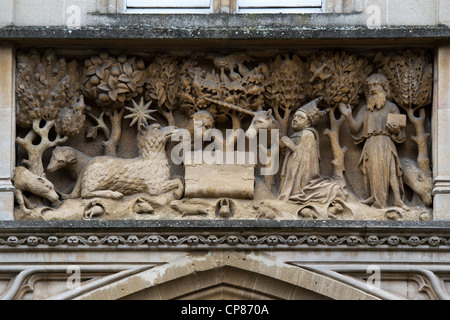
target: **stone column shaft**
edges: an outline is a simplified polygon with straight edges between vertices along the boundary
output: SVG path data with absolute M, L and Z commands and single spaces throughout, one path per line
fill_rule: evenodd
M 443 46 L 438 48 L 435 59 L 433 109 L 433 117 L 432 121 L 433 133 L 433 171 L 434 185 L 433 189 L 434 201 L 433 216 L 434 220 L 450 220 L 450 124 L 450 46 Z
M 14 200 L 13 190 L 14 190 L 11 180 L 12 174 L 14 167 L 15 159 L 14 144 L 15 138 L 14 87 L 14 72 L 15 68 L 14 47 L 0 43 L 0 132 L 0 220 L 13 220 Z

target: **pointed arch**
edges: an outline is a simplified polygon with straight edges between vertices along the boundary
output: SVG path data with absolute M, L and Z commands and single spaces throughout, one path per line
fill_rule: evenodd
M 379 299 L 368 293 L 332 278 L 298 267 L 281 262 L 265 254 L 230 252 L 210 252 L 205 254 L 193 253 L 119 280 L 81 295 L 77 299 L 95 300 L 135 299 L 163 300 L 176 299 L 202 299 L 207 297 L 217 299 L 226 298 L 243 299 L 321 299 L 361 300 Z

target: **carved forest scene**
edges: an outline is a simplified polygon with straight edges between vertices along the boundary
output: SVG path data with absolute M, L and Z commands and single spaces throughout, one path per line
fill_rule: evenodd
M 263 51 L 239 52 L 142 52 L 138 53 L 102 50 L 85 52 L 53 49 L 31 49 L 17 52 L 16 83 L 16 166 L 13 177 L 15 189 L 15 220 L 49 220 L 228 219 L 401 220 L 430 220 L 432 215 L 432 160 L 430 156 L 430 118 L 432 98 L 432 61 L 429 53 L 410 49 L 390 51 L 312 50 L 270 53 Z

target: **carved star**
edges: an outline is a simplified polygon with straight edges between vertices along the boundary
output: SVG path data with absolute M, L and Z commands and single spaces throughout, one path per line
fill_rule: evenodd
M 132 101 L 133 107 L 126 107 L 124 108 L 130 112 L 131 113 L 124 117 L 125 118 L 131 118 L 132 120 L 129 126 L 133 126 L 137 121 L 139 129 L 142 126 L 147 126 L 148 124 L 148 120 L 157 120 L 150 115 L 150 114 L 157 111 L 158 110 L 153 110 L 149 109 L 150 105 L 151 105 L 152 101 L 147 102 L 149 103 L 144 104 L 144 100 L 142 97 L 138 105 L 133 99 Z

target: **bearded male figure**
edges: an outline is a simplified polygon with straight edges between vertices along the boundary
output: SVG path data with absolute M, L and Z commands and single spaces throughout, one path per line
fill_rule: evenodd
M 374 74 L 368 77 L 367 82 L 369 93 L 367 104 L 361 108 L 356 117 L 357 118 L 353 118 L 351 109 L 347 106 L 341 103 L 339 109 L 346 119 L 356 144 L 365 141 L 360 159 L 359 166 L 364 175 L 366 190 L 369 196 L 363 203 L 371 205 L 376 208 L 384 208 L 388 207 L 389 192 L 392 191 L 394 197 L 394 201 L 393 205 L 401 208 L 405 210 L 410 210 L 402 200 L 404 191 L 403 187 L 402 172 L 403 172 L 397 150 L 394 142 L 398 143 L 402 143 L 406 140 L 405 130 L 397 123 L 388 121 L 388 114 L 399 114 L 400 112 L 397 106 L 393 103 L 387 100 L 389 93 L 389 83 L 387 78 L 381 74 Z

